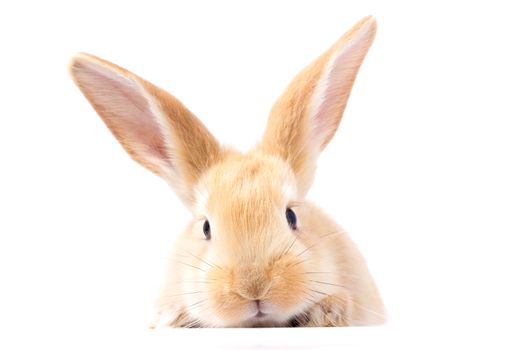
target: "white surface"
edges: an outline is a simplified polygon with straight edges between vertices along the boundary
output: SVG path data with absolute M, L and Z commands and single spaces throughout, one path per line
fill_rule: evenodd
M 329 2 L 321 1 L 253 2 L 208 2 L 164 3 L 21 1 L 0 4 L 1 53 L 0 58 L 0 278 L 0 342 L 11 342 L 7 348 L 78 348 L 108 344 L 142 348 L 186 348 L 198 342 L 202 347 L 266 349 L 284 342 L 290 349 L 337 348 L 438 347 L 484 345 L 503 348 L 523 346 L 524 285 L 525 187 L 525 137 L 523 13 L 517 2 L 399 1 Z M 246 149 L 260 135 L 272 102 L 299 69 L 312 60 L 364 15 L 375 14 L 379 25 L 377 38 L 361 70 L 338 133 L 321 158 L 315 184 L 309 196 L 346 227 L 363 252 L 384 296 L 390 320 L 388 327 L 327 330 L 198 330 L 150 332 L 145 327 L 169 242 L 190 217 L 166 185 L 130 160 L 67 76 L 67 63 L 73 52 L 86 51 L 114 61 L 173 93 L 200 117 L 220 140 Z

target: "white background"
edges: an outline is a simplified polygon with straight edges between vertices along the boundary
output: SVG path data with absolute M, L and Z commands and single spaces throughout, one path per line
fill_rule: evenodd
M 524 22 L 519 2 L 329 1 L 192 2 L 20 1 L 0 4 L 0 342 L 10 342 L 9 348 L 77 348 L 88 347 L 185 348 L 192 346 L 234 348 L 318 348 L 456 347 L 476 344 L 504 348 L 524 346 L 525 244 L 525 77 Z M 169 244 L 190 217 L 166 184 L 130 160 L 71 81 L 66 70 L 70 57 L 79 50 L 92 53 L 124 66 L 178 96 L 221 141 L 246 149 L 261 135 L 270 106 L 296 72 L 320 54 L 361 17 L 374 14 L 379 26 L 376 40 L 360 72 L 339 131 L 322 156 L 315 184 L 309 195 L 346 228 L 362 250 L 382 292 L 391 319 L 386 327 L 328 330 L 224 330 L 150 331 L 145 328 Z

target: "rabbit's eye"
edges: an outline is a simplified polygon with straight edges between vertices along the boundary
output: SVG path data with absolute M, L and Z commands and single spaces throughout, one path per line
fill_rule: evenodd
M 286 217 L 289 225 L 292 230 L 296 230 L 297 228 L 297 219 L 296 215 L 293 210 L 292 210 L 289 208 L 287 208 L 286 213 Z
M 211 232 L 210 225 L 208 220 L 206 220 L 203 225 L 203 231 L 206 240 L 210 240 L 211 238 Z

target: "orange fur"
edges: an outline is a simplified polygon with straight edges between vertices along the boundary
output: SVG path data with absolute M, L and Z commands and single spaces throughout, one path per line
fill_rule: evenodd
M 158 318 L 153 326 L 166 325 L 175 327 L 220 326 L 224 327 L 301 325 L 306 326 L 340 326 L 374 324 L 384 322 L 384 310 L 377 288 L 358 249 L 345 232 L 316 206 L 303 199 L 313 179 L 317 157 L 332 138 L 339 124 L 356 75 L 375 34 L 375 21 L 371 18 L 364 18 L 332 47 L 297 76 L 273 107 L 262 142 L 246 154 L 222 148 L 201 122 L 175 98 L 129 71 L 94 56 L 80 54 L 73 59 L 70 69 L 75 82 L 131 157 L 170 183 L 194 215 L 194 219 L 182 233 L 174 247 L 166 277 L 166 282 L 157 303 Z M 290 228 L 285 214 L 289 207 L 297 215 L 297 230 Z M 202 232 L 205 219 L 210 223 L 212 240 L 205 240 Z M 258 310 L 266 315 L 256 318 Z
M 358 70 L 374 38 L 376 29 L 375 20 L 369 16 L 360 21 L 346 33 L 327 51 L 298 74 L 272 108 L 261 146 L 263 150 L 269 153 L 276 154 L 289 161 L 298 176 L 300 192 L 305 194 L 313 181 L 313 175 L 315 167 L 316 153 L 321 151 L 330 141 L 338 127 L 341 119 Z M 330 58 L 349 42 L 359 30 L 367 30 L 369 33 L 360 49 L 355 54 L 356 66 L 354 74 L 346 81 L 346 85 L 341 91 L 334 106 L 327 136 L 320 141 L 319 145 L 310 145 L 312 126 L 309 118 L 312 112 L 311 99 L 314 92 L 319 83 L 319 79 L 326 69 L 326 65 Z

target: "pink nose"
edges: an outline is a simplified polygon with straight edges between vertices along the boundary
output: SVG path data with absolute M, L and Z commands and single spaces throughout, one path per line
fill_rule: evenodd
M 257 308 L 257 312 L 255 316 L 256 317 L 263 317 L 267 315 L 267 313 L 266 312 L 262 310 L 262 304 L 261 300 L 258 299 L 253 301 L 255 302 Z

